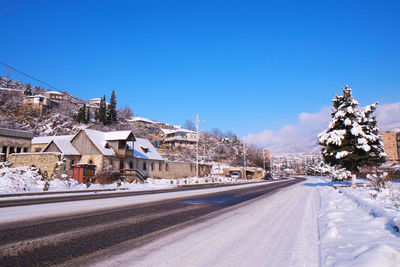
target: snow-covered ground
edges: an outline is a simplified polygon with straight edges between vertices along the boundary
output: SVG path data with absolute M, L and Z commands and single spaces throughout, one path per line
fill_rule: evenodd
M 144 190 L 161 189 L 185 185 L 207 184 L 214 183 L 221 183 L 225 184 L 254 182 L 255 180 L 232 179 L 234 178 L 220 176 L 204 177 L 197 178 L 193 177 L 174 179 L 158 179 L 148 178 L 144 184 L 138 183 L 126 183 L 122 182 L 119 186 L 115 183 L 106 185 L 98 184 L 91 184 L 89 188 L 84 184 L 80 184 L 75 180 L 71 178 L 61 180 L 59 179 L 54 179 L 47 181 L 42 179 L 42 177 L 38 172 L 38 171 L 29 167 L 23 167 L 11 168 L 5 167 L 0 169 L 0 194 L 12 193 L 43 192 L 45 188 L 49 191 L 76 191 L 83 190 L 106 189 L 117 189 L 122 188 L 132 190 Z
M 400 222 L 400 210 L 395 208 L 392 204 L 384 200 L 386 194 L 384 189 L 375 200 L 370 197 L 370 193 L 377 192 L 368 187 L 361 187 L 354 189 L 347 187 L 338 187 L 338 191 L 332 187 L 333 183 L 329 182 L 328 178 L 314 178 L 315 183 L 321 196 L 321 205 L 318 217 L 319 223 L 321 258 L 321 262 L 323 266 L 400 266 L 400 235 L 393 227 Z
M 335 189 L 329 179 L 321 177 L 307 177 L 306 181 L 280 190 L 269 196 L 241 204 L 218 216 L 175 232 L 142 247 L 122 254 L 109 256 L 105 250 L 106 257 L 98 260 L 94 265 L 113 266 L 211 266 L 376 266 L 400 266 L 400 234 L 396 230 L 400 222 L 400 211 L 396 201 L 399 184 L 394 184 L 391 190 L 385 189 L 378 192 L 368 187 L 359 187 L 355 189 L 342 187 Z M 21 220 L 50 217 L 66 214 L 82 213 L 86 211 L 161 200 L 198 194 L 205 194 L 230 189 L 218 188 L 127 197 L 120 197 L 118 203 L 111 199 L 90 200 L 16 207 L 1 208 L 0 224 Z M 239 187 L 252 187 L 258 184 L 246 184 Z

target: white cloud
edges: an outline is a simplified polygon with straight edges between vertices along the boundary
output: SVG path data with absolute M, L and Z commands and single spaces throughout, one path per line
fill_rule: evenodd
M 243 141 L 271 150 L 272 154 L 297 153 L 304 153 L 308 154 L 313 153 L 317 153 L 320 151 L 320 147 L 316 143 L 316 136 L 325 129 L 329 122 L 331 107 L 324 106 L 318 113 L 300 113 L 298 117 L 298 121 L 296 125 L 287 125 L 276 131 L 267 129 L 259 133 L 250 134 L 242 138 Z M 382 131 L 400 129 L 400 102 L 378 105 L 376 113 L 379 125 Z

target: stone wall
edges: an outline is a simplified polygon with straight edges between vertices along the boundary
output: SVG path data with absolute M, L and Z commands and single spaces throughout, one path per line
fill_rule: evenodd
M 33 166 L 37 168 L 45 175 L 50 179 L 53 175 L 57 166 L 57 162 L 61 161 L 61 155 L 58 153 L 54 153 L 48 152 L 50 153 L 15 153 L 10 155 L 8 159 L 11 164 L 11 167 L 28 166 Z
M 388 162 L 389 161 L 394 161 L 399 160 L 398 150 L 397 135 L 399 133 L 393 132 L 386 132 L 382 133 L 382 140 L 384 147 L 385 152 L 387 155 Z
M 178 162 L 171 162 L 165 161 L 167 162 L 154 162 L 154 168 L 152 168 L 152 162 L 149 162 L 148 167 L 149 176 L 153 178 L 177 178 L 196 177 L 196 163 Z M 203 177 L 207 176 L 211 174 L 211 166 L 204 164 L 199 164 L 199 177 Z M 161 163 L 161 169 L 159 168 Z

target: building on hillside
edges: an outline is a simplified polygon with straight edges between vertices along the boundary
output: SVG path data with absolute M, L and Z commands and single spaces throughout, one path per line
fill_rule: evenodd
M 81 168 L 82 164 L 94 166 L 97 174 L 106 169 L 112 168 L 120 171 L 125 176 L 135 175 L 144 178 L 148 177 L 161 178 L 173 178 L 195 176 L 195 165 L 191 163 L 171 162 L 166 162 L 148 140 L 139 138 L 136 139 L 131 131 L 124 131 L 104 132 L 88 129 L 83 129 L 74 135 L 43 137 L 36 137 L 31 149 L 32 153 L 24 153 L 25 155 L 16 155 L 10 160 L 14 167 L 22 164 L 39 166 L 43 166 L 42 162 L 45 161 L 49 162 L 45 167 L 49 177 L 52 177 L 59 163 L 50 161 L 59 157 L 56 161 L 62 161 L 66 172 L 71 177 L 74 172 L 74 166 Z M 202 164 L 199 169 L 201 175 L 208 175 L 211 171 L 210 166 Z M 53 166 L 54 171 L 50 171 L 48 165 Z M 44 159 L 48 156 L 49 160 Z
M 132 118 L 128 120 L 128 122 L 133 123 L 137 123 L 143 125 L 157 124 L 157 122 L 143 117 L 132 117 Z
M 51 100 L 59 103 L 63 102 L 67 99 L 65 99 L 65 94 L 57 91 L 47 91 L 42 94 L 47 97 Z
M 163 138 L 162 143 L 169 146 L 174 147 L 180 147 L 178 146 L 187 147 L 193 147 L 196 145 L 197 141 L 198 135 L 196 132 L 189 130 L 181 128 L 179 129 L 161 129 L 163 133 Z
M 14 130 L 12 129 L 0 128 L 0 151 L 2 160 L 5 161 L 7 160 L 9 155 L 13 153 L 20 153 L 29 151 L 31 145 L 31 141 L 33 137 L 33 133 L 28 131 Z
M 24 97 L 23 104 L 26 108 L 38 111 L 41 115 L 45 113 L 51 109 L 59 105 L 59 103 L 55 101 L 52 100 L 46 96 L 42 95 L 35 95 L 31 96 L 28 96 Z
M 385 152 L 387 155 L 387 161 L 390 162 L 396 162 L 400 161 L 400 132 L 383 132 L 382 135 L 382 140 L 384 147 Z

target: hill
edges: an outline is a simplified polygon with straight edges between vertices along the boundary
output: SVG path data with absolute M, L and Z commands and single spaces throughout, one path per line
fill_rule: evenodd
M 33 87 L 29 84 L 25 84 L 2 77 L 0 77 L 0 127 L 33 131 L 35 136 L 52 135 L 62 135 L 73 134 L 82 128 L 87 128 L 105 131 L 120 130 L 131 130 L 136 137 L 149 139 L 154 145 L 157 141 L 162 139 L 162 128 L 170 128 L 174 126 L 163 123 L 144 124 L 130 121 L 133 114 L 129 108 L 117 109 L 119 120 L 115 123 L 107 125 L 97 122 L 92 111 L 90 119 L 87 123 L 78 123 L 75 119 L 79 109 L 85 104 L 87 104 L 85 100 L 74 97 L 67 92 L 63 92 L 66 99 L 57 106 L 42 114 L 27 108 L 23 105 L 24 93 L 27 89 L 31 90 L 32 94 L 42 94 L 49 90 L 37 86 Z M 229 132 L 223 133 L 217 129 L 212 132 L 205 132 L 200 135 L 199 145 L 200 155 L 205 162 L 218 162 L 234 166 L 243 166 L 243 143 L 237 136 Z M 164 156 L 170 160 L 189 161 L 194 161 L 196 152 L 194 148 L 170 147 L 163 147 L 160 151 Z M 254 166 L 263 167 L 262 150 L 254 147 L 247 147 L 247 166 Z

